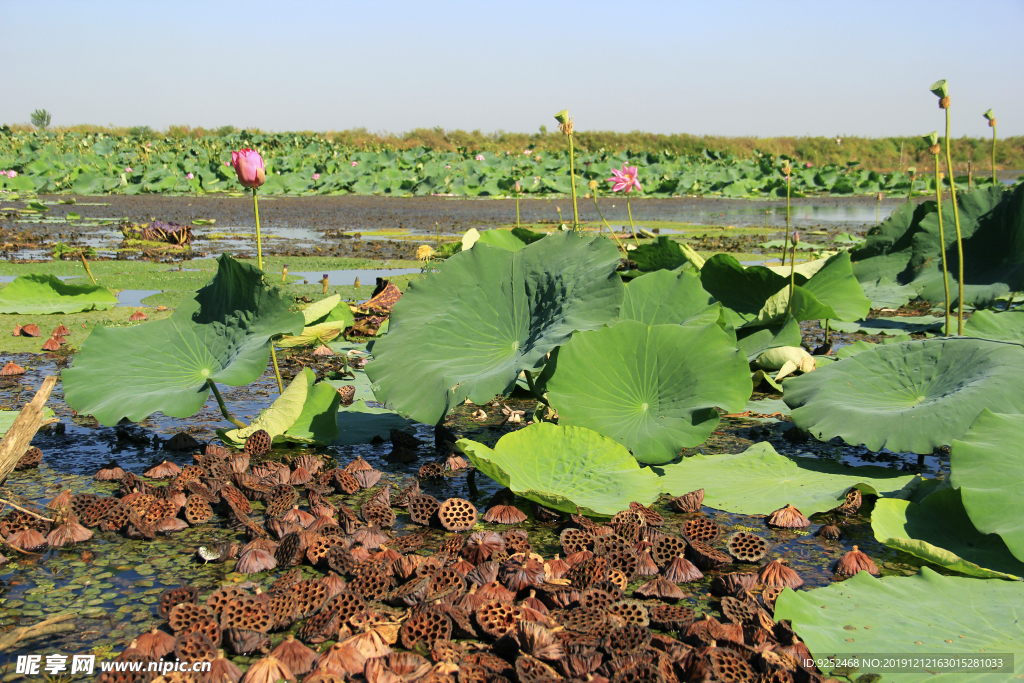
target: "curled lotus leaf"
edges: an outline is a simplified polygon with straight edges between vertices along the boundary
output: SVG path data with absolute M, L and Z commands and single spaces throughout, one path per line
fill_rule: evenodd
M 106 310 L 117 305 L 118 298 L 106 288 L 94 285 L 77 285 L 64 283 L 54 275 L 29 274 L 20 276 L 0 291 L 0 314 L 44 314 L 73 313 L 95 310 Z

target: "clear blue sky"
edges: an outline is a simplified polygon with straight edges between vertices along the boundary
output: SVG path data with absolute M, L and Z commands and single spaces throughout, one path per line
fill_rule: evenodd
M 47 108 L 56 124 L 249 126 L 272 130 L 337 130 L 355 127 L 394 132 L 430 127 L 533 132 L 542 124 L 554 128 L 552 113 L 568 106 L 578 129 L 733 135 L 917 135 L 942 127 L 942 115 L 927 87 L 938 78 L 949 79 L 953 106 L 953 136 L 990 134 L 981 112 L 994 107 L 1001 135 L 1024 135 L 1024 41 L 1024 0 L 793 0 L 636 2 L 381 0 L 366 2 L 220 2 L 0 0 L 0 123 L 26 123 L 33 108 Z

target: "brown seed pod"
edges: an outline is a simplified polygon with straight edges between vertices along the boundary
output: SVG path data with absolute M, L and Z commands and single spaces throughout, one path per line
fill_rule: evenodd
M 685 513 L 692 513 L 699 512 L 703 503 L 704 495 L 704 489 L 699 489 L 673 499 L 668 502 L 672 508 L 678 512 Z
M 645 628 L 650 625 L 649 616 L 646 606 L 643 603 L 631 600 L 623 600 L 615 603 L 605 610 L 612 618 L 616 617 L 627 625 L 630 624 Z
M 842 535 L 840 528 L 832 524 L 828 524 L 820 527 L 815 533 L 815 535 L 829 540 L 839 540 Z
M 38 448 L 30 446 L 18 460 L 14 466 L 14 470 L 21 471 L 38 467 L 41 462 L 43 455 Z
M 186 603 L 197 604 L 199 589 L 193 586 L 184 586 L 180 587 L 167 589 L 159 596 L 157 609 L 159 616 L 167 618 L 173 608 L 180 604 Z
M 336 610 L 325 609 L 308 618 L 297 632 L 297 636 L 301 641 L 311 644 L 321 643 L 328 639 L 335 637 L 342 622 L 340 613 Z
M 440 504 L 437 514 L 440 524 L 450 531 L 468 531 L 475 525 L 478 514 L 475 506 L 463 499 L 457 498 L 449 498 Z
M 686 542 L 679 537 L 663 534 L 653 541 L 651 552 L 652 558 L 659 567 L 664 568 L 677 557 L 686 551 Z
M 147 633 L 142 634 L 137 638 L 135 648 L 147 658 L 159 660 L 169 653 L 173 651 L 176 643 L 176 638 L 172 635 L 155 627 Z
M 319 610 L 327 600 L 327 589 L 320 579 L 306 579 L 298 582 L 287 591 L 296 598 L 296 606 L 300 618 L 308 617 Z
M 216 616 L 213 611 L 209 607 L 191 602 L 182 602 L 174 606 L 168 613 L 168 624 L 172 630 L 177 634 L 181 633 L 191 626 L 203 619 L 210 619 L 216 622 Z
M 836 576 L 843 578 L 849 578 L 854 576 L 861 571 L 865 571 L 874 576 L 879 576 L 879 571 L 874 561 L 867 555 L 859 550 L 858 546 L 854 545 L 852 550 L 847 553 L 838 561 L 834 572 Z
M 211 520 L 213 516 L 213 511 L 209 504 L 199 495 L 193 494 L 187 498 L 185 509 L 185 517 L 189 524 L 193 526 L 205 523 Z
M 621 547 L 617 547 L 602 556 L 607 560 L 609 570 L 622 572 L 628 580 L 632 580 L 633 577 L 637 575 L 639 566 L 639 558 L 635 551 L 631 548 Z
M 862 495 L 860 490 L 854 488 L 847 492 L 845 502 L 832 510 L 832 512 L 848 516 L 856 515 L 862 504 L 863 500 Z
M 280 518 L 291 510 L 298 502 L 299 497 L 297 492 L 293 486 L 286 484 L 280 484 L 273 488 L 268 499 L 265 511 L 265 516 L 269 518 Z
M 718 540 L 721 534 L 721 529 L 715 522 L 705 516 L 700 516 L 686 521 L 683 526 L 683 533 L 685 537 L 691 541 L 698 541 L 711 544 Z
M 721 596 L 730 595 L 735 595 L 740 592 L 753 590 L 759 580 L 757 574 L 753 573 L 737 573 L 722 574 L 714 578 L 710 585 L 710 589 L 713 594 Z
M 362 470 L 350 473 L 362 489 L 370 488 L 375 485 L 379 481 L 382 474 L 380 471 L 373 469 L 369 470 Z
M 280 680 L 291 681 L 295 681 L 296 679 L 292 671 L 282 662 L 273 656 L 267 656 L 257 661 L 250 666 L 245 675 L 244 683 L 275 683 Z
M 367 601 L 381 601 L 390 593 L 394 585 L 394 578 L 392 574 L 378 571 L 366 571 L 353 579 L 348 585 L 350 591 L 358 594 Z
M 692 541 L 687 547 L 687 556 L 689 560 L 699 568 L 704 571 L 720 569 L 732 563 L 732 558 L 727 554 L 720 551 L 708 544 L 697 541 Z
M 422 493 L 421 495 L 411 496 L 409 500 L 409 510 L 411 519 L 414 523 L 426 526 L 430 526 L 435 519 L 441 504 L 433 497 Z
M 710 648 L 706 658 L 713 680 L 720 681 L 752 681 L 757 679 L 757 675 L 746 659 L 737 652 L 728 648 L 720 647 Z
M 645 506 L 638 502 L 631 502 L 629 508 L 632 511 L 641 515 L 647 525 L 657 527 L 664 526 L 665 523 L 663 518 L 658 512 L 651 508 Z
M 679 600 L 684 597 L 684 593 L 676 584 L 661 577 L 656 577 L 636 589 L 635 593 L 648 597 L 671 601 Z
M 312 670 L 314 663 L 318 656 L 317 652 L 307 647 L 290 634 L 269 654 L 276 658 L 288 667 L 291 672 L 297 676 L 302 675 Z
M 435 463 L 426 463 L 419 468 L 418 475 L 419 479 L 433 479 L 442 478 L 444 475 L 443 467 L 439 464 Z
M 26 528 L 14 532 L 6 537 L 6 542 L 13 547 L 29 552 L 35 552 L 44 549 L 47 545 L 47 539 L 38 531 L 31 528 Z
M 7 377 L 25 374 L 24 368 L 12 361 L 8 361 L 0 371 L 0 376 Z
M 421 610 L 411 615 L 402 625 L 399 632 L 400 641 L 403 647 L 409 650 L 413 650 L 421 643 L 428 648 L 432 647 L 436 641 L 450 641 L 452 630 L 452 623 L 448 616 L 434 610 Z
M 254 548 L 249 550 L 241 552 L 236 566 L 235 571 L 245 574 L 256 573 L 272 569 L 277 566 L 277 561 L 274 555 L 270 551 Z
M 177 465 L 171 462 L 164 460 L 158 465 L 145 472 L 143 476 L 151 478 L 161 479 L 174 477 L 181 472 L 181 468 Z
M 681 630 L 685 628 L 695 619 L 695 613 L 692 608 L 681 605 L 658 605 L 648 608 L 650 623 L 656 627 L 667 630 Z
M 787 566 L 780 560 L 776 559 L 764 566 L 758 573 L 758 582 L 768 587 L 788 587 L 794 589 L 801 587 L 804 583 L 803 579 L 792 569 Z
M 508 602 L 489 601 L 477 609 L 475 613 L 476 622 L 483 631 L 492 637 L 497 639 L 509 633 L 523 617 L 522 609 Z
M 175 641 L 173 649 L 175 655 L 179 660 L 188 662 L 195 661 L 201 661 L 207 659 L 213 659 L 216 653 L 216 649 L 206 634 L 200 631 L 196 631 L 178 637 Z
M 268 433 L 264 430 L 260 429 L 252 433 L 246 438 L 244 450 L 250 457 L 261 457 L 266 455 L 272 450 L 272 440 Z
M 544 582 L 544 566 L 542 562 L 536 559 L 531 559 L 524 556 L 517 555 L 501 565 L 500 575 L 502 584 L 511 591 L 517 593 Z
M 775 586 L 771 587 L 765 587 L 761 594 L 761 599 L 764 606 L 768 609 L 773 611 L 776 599 L 785 588 L 781 586 Z
M 97 481 L 120 481 L 125 475 L 125 471 L 117 465 L 116 461 L 112 461 L 96 472 L 93 478 Z
M 681 554 L 669 563 L 665 568 L 664 575 L 667 580 L 677 583 L 685 583 L 697 581 L 703 578 L 701 571 Z
M 23 336 L 33 337 L 37 337 L 41 336 L 41 332 L 38 325 L 30 323 L 20 328 L 20 334 Z
M 738 560 L 749 563 L 757 563 L 766 556 L 770 548 L 766 540 L 759 536 L 745 532 L 740 531 L 733 534 L 726 545 L 731 555 Z
M 579 590 L 585 590 L 591 587 L 596 583 L 606 578 L 607 568 L 607 560 L 600 557 L 595 557 L 575 565 L 565 574 L 564 578 L 570 581 L 571 585 Z
M 326 565 L 328 552 L 335 546 L 344 542 L 339 537 L 329 536 L 321 536 L 314 539 L 311 544 L 307 547 L 305 553 L 307 561 L 313 566 Z
M 490 506 L 483 517 L 484 521 L 491 523 L 510 525 L 515 525 L 527 520 L 527 515 L 517 508 L 510 505 L 499 505 Z
M 432 599 L 437 599 L 442 596 L 447 596 L 452 595 L 457 596 L 462 594 L 465 590 L 466 586 L 466 582 L 462 575 L 453 567 L 448 567 L 439 570 L 431 576 L 428 596 Z
M 759 620 L 759 615 L 761 611 L 759 605 L 751 599 L 742 600 L 731 596 L 723 596 L 721 603 L 723 613 L 728 619 L 734 623 L 755 623 Z
M 527 533 L 521 530 L 510 530 L 500 533 L 504 541 L 507 553 L 510 555 L 518 553 L 527 554 L 532 553 L 532 547 L 529 541 Z
M 801 513 L 798 509 L 788 503 L 785 507 L 775 511 L 767 518 L 766 523 L 770 526 L 782 528 L 800 528 L 810 526 L 810 520 Z
M 273 625 L 273 620 L 263 600 L 257 597 L 249 596 L 242 596 L 230 600 L 223 609 L 221 616 L 221 629 L 235 628 L 256 631 L 262 633 L 267 633 Z
M 238 588 L 226 586 L 216 590 L 209 596 L 205 602 L 206 607 L 210 608 L 214 615 L 219 618 L 227 604 L 234 599 L 245 597 L 246 593 L 242 590 Z
M 418 480 L 414 479 L 407 479 L 406 484 L 400 491 L 396 497 L 394 504 L 395 506 L 404 507 L 408 506 L 410 497 L 417 495 L 419 495 L 420 491 Z
M 646 650 L 650 644 L 652 635 L 648 629 L 634 624 L 629 624 L 621 628 L 613 629 L 604 640 L 603 649 L 614 657 L 622 657 Z
M 594 536 L 589 530 L 573 527 L 568 527 L 561 532 L 559 539 L 564 553 L 568 555 L 590 549 L 594 543 Z

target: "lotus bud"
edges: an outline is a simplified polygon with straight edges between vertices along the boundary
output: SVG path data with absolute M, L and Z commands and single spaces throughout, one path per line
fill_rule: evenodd
M 985 117 L 988 121 L 989 128 L 990 127 L 996 128 L 996 119 L 993 111 L 994 110 L 990 109 L 983 113 L 984 119 Z
M 360 280 L 357 276 L 354 281 L 353 285 L 355 288 L 359 288 L 361 285 Z
M 287 268 L 287 264 L 282 265 L 282 282 L 283 284 L 286 280 L 288 267 Z
M 239 181 L 245 188 L 257 188 L 265 184 L 265 164 L 259 153 L 255 150 L 246 148 L 236 152 L 232 152 L 232 158 L 231 162 L 236 172 Z
M 521 191 L 521 188 L 520 183 L 516 181 L 514 186 L 514 190 L 518 195 Z
M 879 202 L 882 201 L 883 197 L 883 193 L 882 192 L 878 192 L 877 195 L 877 199 Z
M 591 180 L 588 185 L 591 190 L 596 190 L 598 184 L 596 180 Z
M 792 239 L 794 247 L 799 244 L 800 240 L 799 233 L 798 231 L 794 231 L 792 237 Z

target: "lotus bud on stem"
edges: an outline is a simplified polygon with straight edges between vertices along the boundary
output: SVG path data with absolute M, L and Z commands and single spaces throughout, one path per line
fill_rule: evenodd
M 568 114 L 568 110 L 564 109 L 554 115 L 559 124 L 559 129 L 569 140 L 570 171 L 571 185 L 571 189 L 574 217 L 573 230 L 578 230 L 580 225 L 577 203 L 574 166 L 573 125 L 573 120 Z
M 945 295 L 944 310 L 945 323 L 944 332 L 945 336 L 949 336 L 950 314 L 950 301 L 947 264 L 946 259 L 946 244 L 944 234 L 942 211 L 942 179 L 939 170 L 939 155 L 941 148 L 938 142 L 938 133 L 934 131 L 922 137 L 929 146 L 929 151 L 934 157 L 937 214 L 939 226 L 944 290 Z
M 964 289 L 964 269 L 962 236 L 956 195 L 955 180 L 951 157 L 950 132 L 950 98 L 948 94 L 947 83 L 944 79 L 933 84 L 930 89 L 940 100 L 939 107 L 945 110 L 945 144 L 946 170 L 950 178 L 950 188 L 957 239 L 958 257 L 958 308 L 957 313 L 958 335 L 963 335 Z
M 997 138 L 996 123 L 996 119 L 993 110 L 989 109 L 982 115 L 987 119 L 989 127 L 992 128 L 991 164 L 992 170 L 992 184 L 997 186 L 996 161 L 995 163 L 996 153 L 996 142 Z

